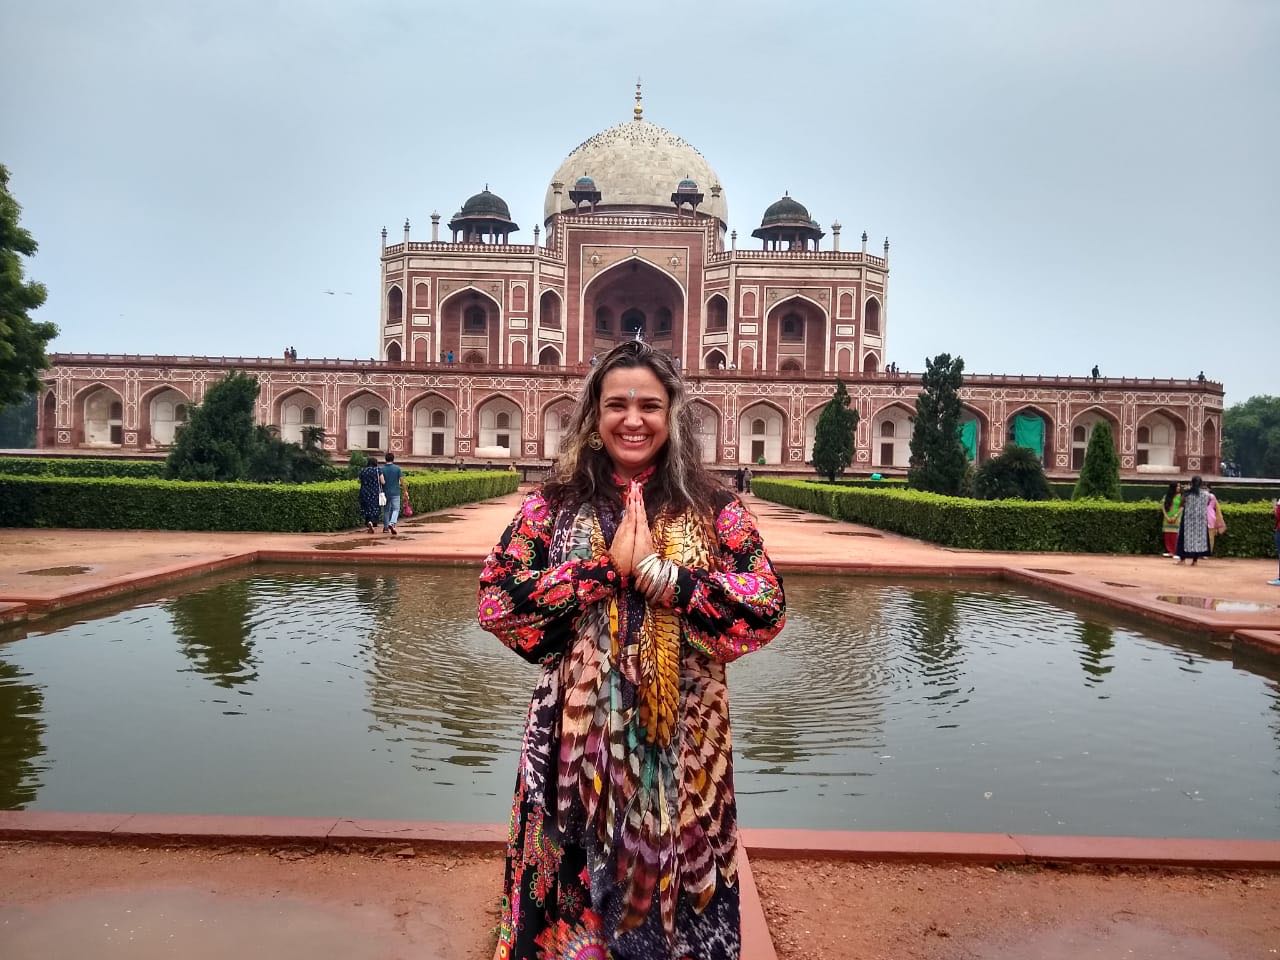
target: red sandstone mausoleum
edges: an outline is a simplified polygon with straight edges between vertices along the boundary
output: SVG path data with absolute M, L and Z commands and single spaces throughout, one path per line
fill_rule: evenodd
M 765 209 L 751 249 L 729 230 L 726 193 L 710 164 L 687 142 L 644 118 L 638 90 L 633 118 L 595 135 L 573 150 L 554 173 L 545 196 L 543 225 L 533 227 L 530 245 L 508 242 L 517 229 L 506 203 L 486 186 L 448 220 L 449 239 L 440 239 L 440 216 L 432 213 L 431 240 L 413 241 L 407 220 L 402 243 L 381 242 L 380 359 L 352 360 L 54 354 L 38 407 L 40 447 L 66 453 L 161 452 L 207 388 L 233 368 L 253 373 L 261 384 L 258 417 L 297 442 L 305 425 L 323 426 L 329 451 L 388 450 L 410 463 L 510 460 L 533 464 L 554 459 L 584 372 L 595 357 L 621 340 L 639 335 L 677 358 L 689 380 L 704 458 L 723 467 L 746 463 L 807 470 L 818 416 L 838 377 L 845 380 L 859 414 L 854 471 L 905 470 L 919 374 L 887 372 L 889 242 L 873 255 L 865 231 L 854 249 L 842 249 L 839 222 L 826 233 L 802 203 L 786 195 Z M 1013 438 L 1039 448 L 1050 473 L 1078 471 L 1094 423 L 1109 421 L 1125 473 L 1216 473 L 1224 388 L 1212 381 L 967 374 L 962 392 L 970 455 L 985 460 Z

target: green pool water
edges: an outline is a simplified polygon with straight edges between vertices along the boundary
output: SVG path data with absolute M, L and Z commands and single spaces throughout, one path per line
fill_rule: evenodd
M 741 820 L 751 826 L 1280 838 L 1280 671 L 1265 661 L 1238 660 L 1214 645 L 1060 599 L 984 581 L 910 581 L 788 576 L 789 624 L 773 644 L 729 667 Z M 506 819 L 523 716 L 536 671 L 474 625 L 475 569 L 421 567 L 324 569 L 284 565 L 221 575 L 0 633 L 0 808 L 379 817 L 497 822 Z

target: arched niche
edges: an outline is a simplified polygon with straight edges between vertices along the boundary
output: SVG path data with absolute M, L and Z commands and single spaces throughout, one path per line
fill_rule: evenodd
M 413 431 L 412 449 L 415 456 L 430 457 L 454 457 L 456 450 L 456 411 L 454 405 L 441 395 L 431 393 L 417 399 L 410 406 L 410 420 Z
M 739 462 L 757 465 L 763 456 L 765 464 L 781 464 L 783 443 L 785 435 L 785 416 L 781 411 L 769 404 L 761 402 L 744 409 L 739 418 Z

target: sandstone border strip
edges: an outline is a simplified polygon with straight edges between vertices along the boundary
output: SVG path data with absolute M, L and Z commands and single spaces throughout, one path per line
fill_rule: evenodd
M 507 826 L 448 822 L 136 813 L 86 813 L 43 811 L 0 811 L 0 842 L 31 841 L 47 843 L 165 847 L 173 846 L 316 847 L 343 852 L 355 849 L 377 849 L 391 845 L 438 852 L 501 854 L 509 839 Z M 778 960 L 745 849 L 739 859 L 742 960 Z

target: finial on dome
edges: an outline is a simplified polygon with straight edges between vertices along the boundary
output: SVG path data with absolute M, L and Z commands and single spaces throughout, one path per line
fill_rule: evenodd
M 635 106 L 633 109 L 634 119 L 638 121 L 642 119 L 643 110 L 641 84 L 640 78 L 638 76 L 636 85 L 635 102 Z

